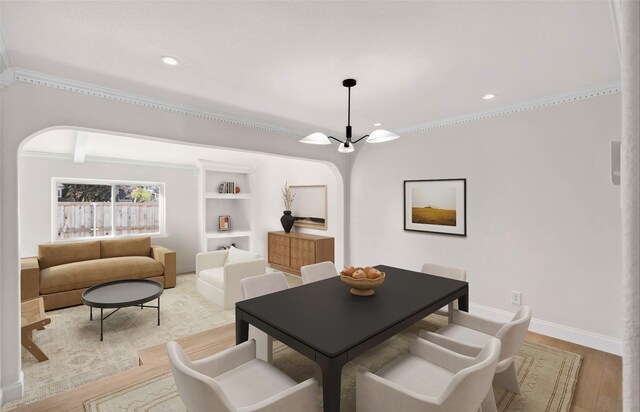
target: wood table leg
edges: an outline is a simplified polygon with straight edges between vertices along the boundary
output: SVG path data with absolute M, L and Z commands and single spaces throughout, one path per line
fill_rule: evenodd
M 242 314 L 243 312 L 236 308 L 236 345 L 244 342 L 248 340 L 249 330 L 249 326 L 248 322 L 244 321 L 242 318 Z
M 317 357 L 316 361 L 321 368 L 322 372 L 323 400 L 323 410 L 326 412 L 340 412 L 341 392 L 341 375 L 342 369 L 346 361 L 346 355 L 335 358 L 329 358 L 317 353 Z
M 468 288 L 467 290 L 467 294 L 464 295 L 459 298 L 458 299 L 458 309 L 462 311 L 468 312 L 469 310 L 469 299 Z

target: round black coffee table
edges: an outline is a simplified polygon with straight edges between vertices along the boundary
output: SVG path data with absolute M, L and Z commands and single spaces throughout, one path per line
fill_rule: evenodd
M 103 321 L 123 307 L 135 306 L 153 308 L 157 308 L 158 312 L 157 322 L 160 326 L 160 296 L 163 292 L 163 285 L 156 281 L 145 279 L 126 279 L 108 282 L 96 285 L 85 290 L 82 295 L 82 300 L 84 304 L 90 307 L 90 320 L 93 320 L 93 308 L 100 308 L 100 341 L 103 341 Z M 158 298 L 157 306 L 148 306 L 143 304 Z M 103 310 L 114 308 L 116 309 L 106 316 L 103 316 Z

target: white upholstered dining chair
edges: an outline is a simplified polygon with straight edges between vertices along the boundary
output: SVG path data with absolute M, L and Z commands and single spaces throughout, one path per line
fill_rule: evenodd
M 300 270 L 301 272 L 303 283 L 304 284 L 310 283 L 330 278 L 339 275 L 333 262 L 329 261 L 324 262 L 303 266 L 302 266 Z
M 271 273 L 245 278 L 240 281 L 240 288 L 241 300 L 249 299 L 287 289 L 288 285 L 285 275 L 281 272 L 273 272 Z M 251 325 L 249 327 L 249 339 L 255 339 L 256 343 L 256 357 L 269 363 L 272 361 L 273 347 L 273 338 L 264 332 Z
M 298 412 L 317 411 L 318 397 L 318 386 L 316 380 L 312 378 L 298 384 L 284 373 L 268 363 L 255 358 L 255 340 L 251 340 L 201 360 L 191 361 L 176 341 L 167 342 L 167 350 L 175 383 L 181 398 L 189 412 L 230 411 L 287 411 Z
M 493 381 L 496 384 L 514 393 L 521 393 L 514 361 L 517 354 L 525 338 L 530 322 L 532 314 L 531 308 L 523 305 L 510 321 L 503 323 L 497 322 L 464 312 L 456 310 L 453 311 L 453 322 L 434 332 L 420 331 L 419 336 L 429 341 L 449 349 L 468 356 L 475 356 L 490 339 L 494 337 L 501 340 L 501 351 Z
M 421 270 L 424 273 L 457 280 L 466 281 L 466 270 L 459 268 L 440 265 L 432 263 L 424 263 Z M 439 315 L 448 317 L 450 323 L 451 321 L 451 314 L 453 309 L 458 309 L 458 305 L 457 301 L 449 303 L 447 307 L 444 307 L 434 312 Z
M 360 412 L 392 411 L 421 412 L 474 412 L 479 410 L 483 401 L 495 404 L 491 383 L 500 351 L 500 341 L 492 338 L 475 357 L 470 357 L 454 352 L 415 336 L 410 349 L 410 353 L 386 365 L 374 374 L 362 368 L 358 369 L 356 377 L 356 410 Z

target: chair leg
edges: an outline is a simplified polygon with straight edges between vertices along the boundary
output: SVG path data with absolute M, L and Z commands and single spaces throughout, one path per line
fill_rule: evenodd
M 486 395 L 481 404 L 480 412 L 497 412 L 497 408 L 494 395 L 493 388 L 491 385 Z
M 454 307 L 453 302 L 450 302 L 448 305 L 448 322 L 449 324 L 453 323 L 453 313 Z
M 521 394 L 521 392 L 517 376 L 517 372 L 515 366 L 515 362 L 512 362 L 507 369 L 494 375 L 493 383 L 506 389 L 509 391 L 517 394 Z
M 28 333 L 21 334 L 22 344 L 37 360 L 41 362 L 49 359 L 39 347 L 35 344 L 31 338 Z

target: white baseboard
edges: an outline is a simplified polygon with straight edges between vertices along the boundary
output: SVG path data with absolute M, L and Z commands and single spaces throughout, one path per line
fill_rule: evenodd
M 24 396 L 24 374 L 21 370 L 19 380 L 16 382 L 5 386 L 0 389 L 0 405 L 3 405 L 4 403 L 20 399 Z
M 182 274 L 195 272 L 195 265 L 187 265 L 189 266 L 185 266 L 177 267 L 176 270 L 177 274 Z
M 621 356 L 622 356 L 622 341 L 620 340 L 601 335 L 538 319 L 532 318 L 529 329 L 530 331 L 595 349 Z M 470 304 L 470 313 L 476 314 L 483 317 L 502 322 L 507 321 L 513 317 L 513 313 L 481 305 L 474 304 Z

